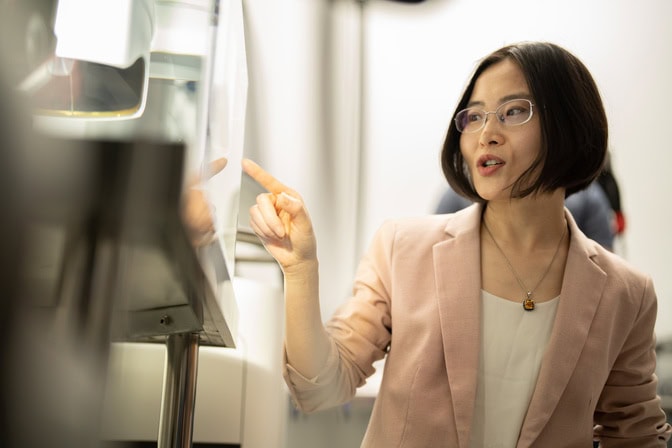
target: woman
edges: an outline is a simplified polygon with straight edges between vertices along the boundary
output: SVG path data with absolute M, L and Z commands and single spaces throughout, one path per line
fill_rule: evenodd
M 525 43 L 499 49 L 481 61 L 465 90 L 449 128 L 442 154 L 442 168 L 451 187 L 478 203 L 454 214 L 388 221 L 379 229 L 357 272 L 352 298 L 323 326 L 320 318 L 316 245 L 310 219 L 299 195 L 247 160 L 243 169 L 268 190 L 251 209 L 251 225 L 284 271 L 286 304 L 285 378 L 298 407 L 307 412 L 346 402 L 373 372 L 372 363 L 386 356 L 382 382 L 362 447 L 514 447 L 586 447 L 597 437 L 603 446 L 662 447 L 672 434 L 656 394 L 654 335 L 656 296 L 649 278 L 583 235 L 564 206 L 564 197 L 589 185 L 602 168 L 607 146 L 607 122 L 599 93 L 589 72 L 580 61 L 561 47 L 545 43 Z

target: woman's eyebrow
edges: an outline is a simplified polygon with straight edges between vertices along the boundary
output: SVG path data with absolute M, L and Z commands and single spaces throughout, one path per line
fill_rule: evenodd
M 515 94 L 510 94 L 500 98 L 499 101 L 499 105 L 507 101 L 518 99 L 526 99 L 531 101 L 533 99 L 529 93 L 513 93 Z M 480 101 L 474 100 L 476 101 L 470 101 L 466 106 L 467 108 L 477 106 L 484 107 L 485 105 L 484 101 Z
M 531 94 L 527 93 L 514 93 L 516 94 L 507 95 L 501 98 L 500 99 L 500 104 L 504 102 L 517 99 L 521 99 L 532 100 Z
M 471 101 L 467 103 L 466 106 L 468 108 L 476 106 L 480 106 L 482 107 L 484 106 L 484 102 L 480 101 Z

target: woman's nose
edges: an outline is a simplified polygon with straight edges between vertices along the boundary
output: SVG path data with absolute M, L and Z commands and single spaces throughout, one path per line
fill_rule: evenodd
M 483 146 L 492 145 L 496 145 L 502 142 L 502 137 L 501 130 L 503 125 L 498 118 L 495 112 L 487 112 L 485 118 L 484 125 L 480 132 L 479 143 Z M 488 116 L 492 114 L 494 116 L 491 118 Z

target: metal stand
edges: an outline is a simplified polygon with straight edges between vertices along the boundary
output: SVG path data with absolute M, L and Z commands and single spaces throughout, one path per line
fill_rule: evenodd
M 192 446 L 193 427 L 199 348 L 199 336 L 195 333 L 182 333 L 169 335 L 166 342 L 167 352 L 162 401 L 157 448 L 187 448 Z

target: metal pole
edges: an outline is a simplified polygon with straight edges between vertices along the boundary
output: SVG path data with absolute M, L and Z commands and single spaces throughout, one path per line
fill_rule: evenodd
M 157 448 L 190 448 L 192 444 L 193 428 L 199 345 L 199 336 L 195 333 L 168 334 L 166 344 L 167 350 L 161 411 L 160 416 Z

